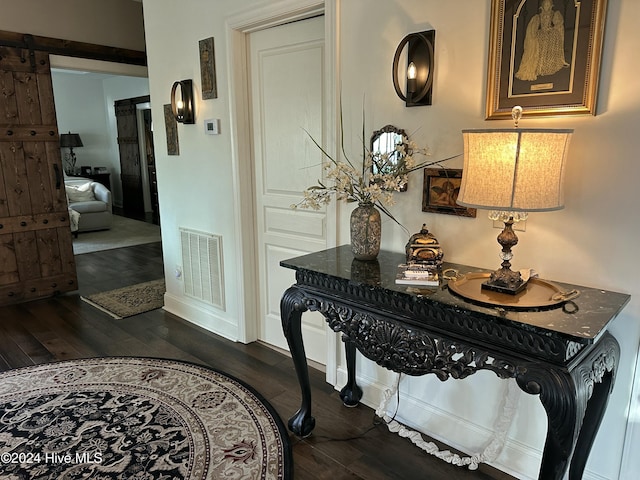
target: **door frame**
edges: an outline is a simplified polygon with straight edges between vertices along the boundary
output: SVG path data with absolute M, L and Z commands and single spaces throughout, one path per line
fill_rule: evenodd
M 332 156 L 337 154 L 336 140 L 339 136 L 339 108 L 337 91 L 339 82 L 339 12 L 340 0 L 286 0 L 282 2 L 232 16 L 226 19 L 225 25 L 227 45 L 228 79 L 228 90 L 231 125 L 234 204 L 237 208 L 235 218 L 239 219 L 235 226 L 236 250 L 236 266 L 242 273 L 238 278 L 237 290 L 242 301 L 239 306 L 239 340 L 246 343 L 258 340 L 258 303 L 254 292 L 258 291 L 257 276 L 258 266 L 255 251 L 256 240 L 254 199 L 255 189 L 254 179 L 245 173 L 253 170 L 251 149 L 252 135 L 250 111 L 250 95 L 247 51 L 248 35 L 252 32 L 324 14 L 325 30 L 325 122 L 324 129 L 327 141 L 327 152 Z M 326 376 L 328 382 L 335 386 L 337 374 L 338 335 L 327 335 Z M 327 209 L 327 246 L 335 246 L 337 239 L 337 208 L 334 201 Z

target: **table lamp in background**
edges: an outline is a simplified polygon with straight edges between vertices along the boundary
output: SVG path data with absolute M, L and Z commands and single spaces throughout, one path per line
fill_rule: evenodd
M 60 148 L 69 148 L 69 152 L 66 158 L 66 164 L 67 168 L 65 169 L 68 175 L 75 175 L 76 156 L 72 149 L 84 146 L 79 135 L 80 134 L 68 132 L 70 133 L 60 135 Z

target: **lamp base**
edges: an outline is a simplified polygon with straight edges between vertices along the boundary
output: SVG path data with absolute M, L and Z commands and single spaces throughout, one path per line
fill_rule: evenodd
M 527 287 L 527 282 L 523 280 L 520 272 L 516 272 L 504 267 L 491 273 L 490 278 L 485 282 L 481 284 L 481 288 L 502 293 L 506 293 L 511 295 L 515 295 L 523 291 Z
M 521 292 L 526 286 L 527 282 L 523 280 L 519 271 L 512 271 L 510 261 L 513 255 L 510 249 L 518 243 L 518 239 L 512 227 L 514 220 L 514 213 L 508 212 L 504 219 L 504 228 L 497 238 L 498 243 L 501 245 L 502 249 L 500 256 L 503 260 L 501 268 L 491 273 L 489 280 L 483 283 L 481 287 L 493 291 L 515 295 Z

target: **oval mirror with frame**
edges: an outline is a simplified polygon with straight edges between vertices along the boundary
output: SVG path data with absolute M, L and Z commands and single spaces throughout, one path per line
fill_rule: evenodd
M 405 154 L 396 147 L 399 145 L 405 144 L 405 152 L 408 147 L 405 142 L 406 134 L 404 130 L 391 125 L 387 125 L 379 130 L 374 131 L 371 137 L 371 143 L 370 148 L 373 155 L 388 155 L 387 169 L 390 169 L 401 161 Z M 386 173 L 379 171 L 380 167 L 374 163 L 372 166 L 372 171 L 374 174 L 381 173 Z M 406 183 L 400 191 L 407 191 L 407 185 Z

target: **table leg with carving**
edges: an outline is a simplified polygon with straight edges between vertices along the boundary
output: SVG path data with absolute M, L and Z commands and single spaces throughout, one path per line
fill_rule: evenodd
M 539 480 L 561 480 L 569 466 L 571 480 L 581 479 L 588 456 L 604 413 L 613 381 L 614 370 L 619 354 L 618 344 L 612 336 L 607 334 L 595 348 L 570 372 L 565 368 L 549 368 L 530 363 L 516 379 L 521 389 L 530 394 L 538 395 L 547 414 L 548 424 L 547 435 L 539 475 Z
M 605 412 L 615 379 L 615 375 L 620 356 L 620 346 L 613 336 L 608 333 L 600 341 L 597 348 L 574 372 L 577 381 L 582 381 L 584 386 L 583 392 L 587 395 L 588 401 L 580 433 L 574 451 L 569 473 L 569 480 L 576 480 L 581 479 L 589 454 Z
M 280 306 L 282 326 L 292 357 L 301 391 L 302 400 L 300 409 L 289 419 L 288 428 L 299 437 L 309 436 L 315 426 L 315 420 L 311 413 L 311 393 L 307 361 L 302 336 L 301 325 L 302 313 L 307 310 L 304 301 L 302 292 L 294 286 L 285 292 L 281 300 Z
M 354 407 L 358 405 L 362 397 L 363 393 L 362 389 L 356 384 L 356 347 L 355 343 L 347 338 L 343 337 L 343 341 L 345 346 L 345 352 L 348 376 L 347 384 L 342 389 L 340 392 L 340 397 L 342 400 L 344 405 L 348 407 Z

